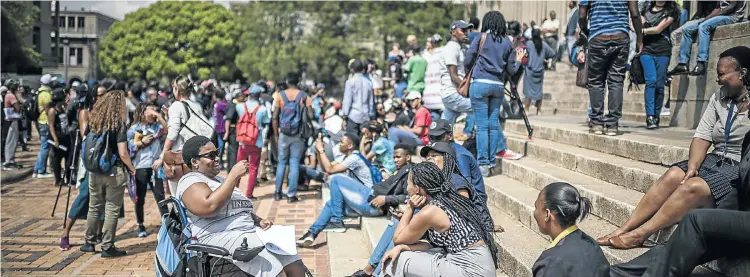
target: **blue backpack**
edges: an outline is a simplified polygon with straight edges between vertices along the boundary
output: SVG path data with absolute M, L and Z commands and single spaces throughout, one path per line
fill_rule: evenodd
M 357 152 L 358 153 L 354 153 L 359 156 L 365 163 L 368 167 L 369 168 L 372 181 L 373 185 L 380 184 L 383 180 L 382 175 L 379 168 L 378 168 L 374 165 L 364 156 L 361 153 Z
M 302 112 L 299 101 L 305 96 L 304 92 L 300 91 L 294 101 L 290 101 L 286 95 L 285 90 L 280 92 L 284 104 L 280 116 L 280 132 L 287 135 L 293 136 L 298 134 L 302 123 Z
M 105 174 L 110 173 L 113 168 L 117 158 L 117 154 L 111 149 L 109 136 L 111 132 L 104 132 L 100 134 L 89 133 L 84 140 L 82 144 L 82 148 L 81 156 L 84 166 L 88 171 L 100 174 Z

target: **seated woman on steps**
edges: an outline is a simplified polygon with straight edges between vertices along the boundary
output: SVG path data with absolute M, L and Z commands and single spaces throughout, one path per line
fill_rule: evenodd
M 469 199 L 460 195 L 451 182 L 445 178 L 438 167 L 431 163 L 421 163 L 414 166 L 408 177 L 408 190 L 410 197 L 394 235 L 393 241 L 396 246 L 387 253 L 381 262 L 386 266 L 381 276 L 399 277 L 404 276 L 496 276 L 495 271 L 499 264 L 497 250 L 492 231 L 485 228 L 481 222 L 482 218 Z M 419 213 L 414 214 L 416 209 L 420 209 Z M 421 240 L 425 237 L 427 242 Z
M 739 46 L 728 50 L 721 54 L 717 64 L 717 83 L 721 86 L 720 91 L 712 96 L 697 128 L 690 147 L 689 159 L 675 164 L 651 187 L 637 206 L 634 212 L 622 226 L 608 235 L 597 239 L 597 243 L 604 246 L 608 245 L 620 249 L 629 249 L 641 246 L 651 234 L 677 223 L 692 209 L 701 208 L 714 208 L 722 203 L 731 190 L 731 182 L 738 178 L 738 168 L 743 137 L 750 129 L 750 120 L 747 116 L 750 102 L 748 91 L 750 84 L 750 66 L 747 56 L 741 56 L 736 53 L 744 52 L 747 47 Z M 711 146 L 715 147 L 711 153 L 706 154 Z
M 577 227 L 576 222 L 582 221 L 590 213 L 591 202 L 588 198 L 580 196 L 578 190 L 570 184 L 557 182 L 547 185 L 539 194 L 535 204 L 535 209 L 533 214 L 539 229 L 543 234 L 551 236 L 552 244 L 540 256 L 534 264 L 532 269 L 534 277 L 594 277 L 605 276 L 609 270 L 609 263 L 601 249 L 593 239 Z

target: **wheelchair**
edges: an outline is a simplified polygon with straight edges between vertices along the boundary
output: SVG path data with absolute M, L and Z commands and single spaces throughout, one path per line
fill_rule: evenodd
M 256 257 L 264 248 L 263 246 L 252 248 L 247 247 L 246 240 L 233 254 L 224 248 L 210 245 L 194 243 L 190 227 L 190 223 L 181 201 L 173 196 L 158 203 L 159 207 L 169 207 L 170 212 L 162 217 L 162 224 L 158 233 L 155 260 L 156 277 L 255 277 L 243 271 L 233 261 L 249 261 Z M 305 268 L 306 276 L 313 277 L 309 270 Z

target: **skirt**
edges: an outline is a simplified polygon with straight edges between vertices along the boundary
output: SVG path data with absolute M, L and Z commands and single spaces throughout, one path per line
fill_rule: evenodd
M 698 171 L 699 177 L 703 179 L 709 186 L 712 194 L 715 201 L 715 205 L 718 206 L 725 200 L 732 190 L 732 182 L 738 178 L 739 178 L 739 162 L 726 158 L 722 160 L 722 157 L 716 154 L 710 153 L 706 155 L 706 156 Z M 678 167 L 684 171 L 688 171 L 688 161 L 686 160 L 672 165 Z
M 279 275 L 282 271 L 284 267 L 296 261 L 300 260 L 300 256 L 294 255 L 287 256 L 275 254 L 265 249 L 260 252 L 256 258 L 248 262 L 234 261 L 235 265 L 247 273 L 255 277 L 274 277 Z M 249 231 L 230 231 L 213 234 L 199 239 L 199 243 L 222 247 L 228 250 L 230 254 L 234 253 L 235 249 L 240 247 L 243 241 L 243 238 L 247 238 L 248 249 L 263 245 L 254 230 Z
M 445 276 L 468 277 L 483 277 L 496 276 L 495 268 L 491 253 L 486 245 L 481 245 L 462 250 L 461 252 L 447 254 L 439 248 L 432 249 L 427 251 L 402 251 L 396 261 L 386 264 L 381 276 L 404 277 L 438 277 Z

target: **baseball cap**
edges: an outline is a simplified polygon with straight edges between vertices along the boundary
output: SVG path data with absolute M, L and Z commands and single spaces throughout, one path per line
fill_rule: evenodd
M 57 78 L 52 76 L 53 75 L 48 74 L 44 74 L 40 79 L 40 83 L 44 85 L 48 85 L 52 82 L 57 80 Z
M 407 95 L 405 99 L 408 101 L 421 98 L 421 93 L 417 91 L 410 91 Z
M 325 84 L 323 83 L 318 83 L 317 86 L 318 89 L 325 89 Z
M 431 136 L 441 136 L 447 133 L 452 133 L 452 127 L 449 121 L 442 119 L 435 119 L 437 120 L 433 120 L 429 127 L 428 135 Z
M 448 154 L 454 157 L 456 156 L 455 150 L 451 147 L 449 143 L 443 142 L 434 142 L 424 147 L 420 150 L 420 155 L 422 158 L 426 158 L 430 150 L 431 150 L 445 154 Z
M 264 92 L 264 88 L 256 84 L 254 84 L 246 91 L 249 91 L 245 94 L 255 95 L 255 96 L 259 95 Z
M 474 25 L 470 23 L 468 23 L 463 20 L 458 20 L 456 21 L 455 21 L 450 24 L 450 29 L 448 30 L 453 30 L 456 28 L 464 29 L 466 28 L 470 28 L 474 27 Z
M 78 81 L 74 81 L 71 85 L 71 87 L 77 87 L 82 84 Z

